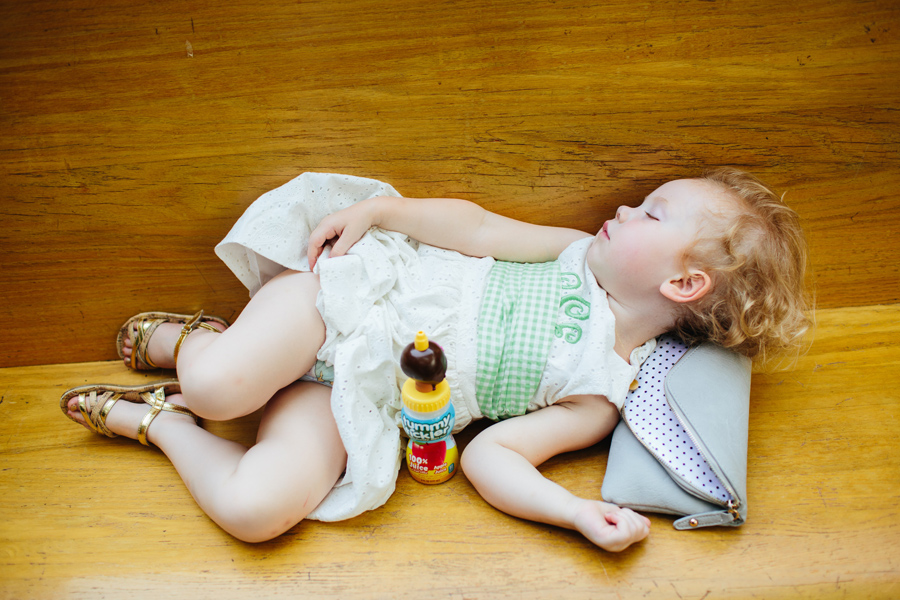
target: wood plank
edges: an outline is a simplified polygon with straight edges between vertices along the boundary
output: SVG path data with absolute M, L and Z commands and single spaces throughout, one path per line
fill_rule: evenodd
M 406 195 L 456 195 L 506 214 L 543 223 L 596 229 L 617 205 L 636 200 L 666 179 L 694 175 L 708 165 L 733 164 L 753 170 L 786 192 L 808 227 L 819 306 L 827 308 L 900 302 L 900 246 L 895 225 L 900 217 L 900 148 L 898 103 L 900 10 L 895 3 L 866 0 L 716 3 L 634 2 L 442 2 L 351 0 L 229 2 L 34 0 L 0 5 L 0 366 L 16 366 L 113 359 L 108 338 L 129 315 L 152 308 L 187 311 L 201 306 L 227 317 L 239 313 L 247 294 L 212 254 L 212 248 L 251 200 L 305 170 L 334 171 L 388 180 Z
M 99 381 L 134 383 L 151 379 L 111 362 L 0 369 L 0 493 L 6 510 L 0 525 L 0 598 L 157 598 L 284 596 L 310 598 L 616 598 L 627 597 L 682 598 L 726 597 L 745 598 L 896 598 L 900 592 L 900 501 L 898 449 L 900 430 L 900 305 L 821 310 L 816 340 L 809 352 L 786 372 L 753 374 L 748 480 L 749 520 L 742 528 L 676 532 L 669 517 L 654 516 L 651 538 L 619 555 L 603 553 L 573 533 L 508 517 L 484 504 L 461 474 L 442 486 L 422 486 L 401 472 L 396 493 L 385 507 L 342 523 L 302 523 L 274 541 L 254 546 L 235 541 L 203 516 L 162 454 L 127 440 L 102 438 L 72 424 L 57 409 L 58 396 L 70 386 Z M 552 460 L 543 468 L 546 475 L 578 493 L 599 497 L 608 446 L 603 444 Z M 234 423 L 206 425 L 218 433 L 250 444 L 257 417 L 251 416 Z M 462 445 L 480 428 L 478 423 L 458 437 Z

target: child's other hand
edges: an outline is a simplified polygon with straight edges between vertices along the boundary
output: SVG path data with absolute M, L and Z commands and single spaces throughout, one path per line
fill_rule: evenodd
M 629 509 L 604 502 L 589 500 L 585 500 L 575 515 L 574 524 L 575 528 L 596 545 L 608 551 L 615 552 L 622 551 L 632 544 L 642 540 L 649 534 L 650 522 L 647 518 Z
M 334 242 L 329 256 L 335 257 L 344 255 L 375 223 L 377 198 L 372 198 L 358 203 L 324 218 L 313 231 L 310 236 L 308 244 L 308 257 L 310 268 L 312 270 L 329 240 Z

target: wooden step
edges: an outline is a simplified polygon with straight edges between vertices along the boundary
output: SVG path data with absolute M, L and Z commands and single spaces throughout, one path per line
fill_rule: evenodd
M 121 438 L 112 440 L 89 433 L 64 417 L 57 406 L 60 394 L 71 386 L 99 382 L 134 383 L 151 380 L 113 361 L 0 369 L 0 496 L 5 513 L 0 521 L 0 598 L 266 598 L 595 598 L 618 597 L 689 598 L 751 597 L 764 598 L 897 597 L 900 593 L 900 484 L 900 392 L 900 305 L 819 311 L 817 338 L 810 351 L 786 372 L 753 374 L 748 481 L 749 521 L 741 528 L 677 532 L 668 517 L 654 516 L 651 538 L 621 554 L 606 554 L 572 532 L 511 518 L 484 503 L 461 474 L 442 486 L 422 486 L 401 472 L 395 496 L 381 509 L 341 523 L 303 522 L 272 542 L 255 545 L 239 542 L 223 532 L 199 510 L 162 453 Z M 609 445 L 604 444 L 553 459 L 543 467 L 543 473 L 579 494 L 598 498 Z M 216 433 L 251 444 L 257 415 L 236 422 L 207 424 Z M 483 424 L 476 424 L 457 438 L 463 445 Z

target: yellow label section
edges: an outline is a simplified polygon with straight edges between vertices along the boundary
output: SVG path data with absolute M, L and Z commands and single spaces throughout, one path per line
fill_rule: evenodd
M 412 477 L 421 483 L 428 484 L 439 484 L 448 480 L 457 472 L 459 463 L 458 449 L 451 435 L 443 441 L 421 444 L 410 440 L 406 455 L 408 468 Z

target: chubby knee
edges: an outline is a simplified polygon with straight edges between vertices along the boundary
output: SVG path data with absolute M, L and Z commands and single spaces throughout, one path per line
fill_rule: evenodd
M 310 510 L 298 510 L 293 506 L 253 491 L 241 491 L 230 496 L 227 508 L 218 512 L 217 523 L 227 532 L 241 541 L 252 543 L 258 543 L 270 540 L 287 531 L 306 517 Z
M 178 371 L 179 381 L 184 401 L 191 410 L 202 418 L 216 420 L 225 420 L 232 417 L 226 415 L 221 402 L 223 391 L 218 374 L 202 369 L 193 368 L 189 370 Z
M 212 420 L 227 420 L 241 417 L 253 410 L 246 410 L 241 401 L 240 373 L 229 372 L 215 364 L 207 364 L 196 360 L 189 368 L 179 368 L 178 375 L 182 394 L 187 405 L 199 417 Z

